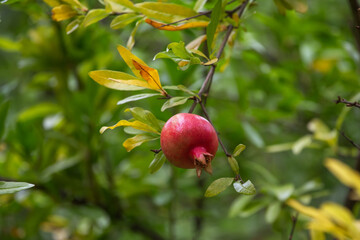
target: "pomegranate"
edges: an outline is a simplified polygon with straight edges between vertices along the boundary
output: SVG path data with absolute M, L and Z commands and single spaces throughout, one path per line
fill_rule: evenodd
M 210 174 L 212 173 L 211 162 L 217 152 L 218 144 L 218 140 L 216 132 L 212 125 L 204 118 L 195 114 L 185 113 L 179 113 L 170 118 L 163 127 L 160 140 L 163 153 L 170 162 L 177 167 L 187 169 L 196 168 L 197 175 L 199 178 L 203 169 Z

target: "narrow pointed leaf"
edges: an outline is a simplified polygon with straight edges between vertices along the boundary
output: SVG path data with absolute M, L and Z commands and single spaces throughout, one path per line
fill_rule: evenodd
M 360 173 L 355 171 L 347 165 L 340 161 L 336 159 L 331 158 L 327 158 L 325 161 L 325 165 L 328 169 L 330 171 L 344 184 L 347 186 L 355 189 L 358 195 L 360 195 Z
M 160 169 L 165 162 L 166 161 L 166 157 L 164 156 L 163 152 L 159 152 L 161 153 L 157 153 L 154 158 L 152 162 L 151 162 L 149 166 L 149 170 L 151 174 L 154 173 Z
M 110 24 L 110 27 L 113 29 L 120 29 L 125 27 L 135 21 L 141 18 L 142 17 L 137 14 L 129 13 L 131 14 L 126 14 L 120 15 L 114 18 Z
M 123 143 L 123 147 L 129 152 L 136 147 L 141 145 L 142 143 L 159 139 L 159 137 L 155 137 L 148 134 L 140 134 L 130 138 L 126 139 Z
M 276 202 L 271 203 L 268 207 L 265 214 L 265 218 L 266 222 L 271 224 L 272 223 L 277 219 L 280 213 L 281 209 L 281 202 L 274 201 Z
M 203 7 L 207 1 L 208 0 L 197 0 L 193 9 L 195 10 L 193 11 L 199 12 Z
M 172 98 L 165 102 L 162 107 L 161 110 L 162 111 L 164 111 L 169 108 L 176 106 L 181 105 L 187 102 L 188 98 L 189 97 L 172 97 Z
M 0 106 L 0 140 L 1 140 L 3 135 L 5 131 L 6 125 L 6 121 L 9 108 L 10 104 L 10 102 L 8 101 L 4 101 Z
M 129 108 L 124 111 L 126 112 L 130 112 L 134 118 L 134 119 L 146 124 L 157 130 L 159 132 L 161 132 L 162 127 L 161 126 L 158 119 L 149 111 L 147 110 L 145 110 L 139 107 L 132 107 L 134 108 Z
M 33 187 L 34 185 L 29 183 L 23 182 L 8 182 L 0 181 L 0 195 L 4 194 L 8 194 L 17 192 L 23 190 Z
M 211 51 L 212 53 L 212 46 L 217 27 L 220 21 L 220 18 L 222 10 L 222 0 L 218 0 L 215 5 L 212 11 L 211 16 L 210 24 L 208 26 L 206 30 L 207 38 L 207 45 L 210 53 Z
M 101 134 L 108 129 L 113 129 L 122 126 L 129 126 L 134 128 L 137 129 L 147 132 L 156 133 L 156 134 L 160 134 L 159 132 L 150 126 L 141 122 L 136 120 L 137 121 L 130 122 L 126 120 L 120 120 L 119 122 L 112 126 L 105 126 L 100 129 L 100 132 Z
M 66 27 L 66 32 L 67 34 L 71 34 L 73 32 L 77 29 L 78 29 L 81 24 L 82 20 L 79 18 L 76 19 L 69 23 Z
M 84 27 L 88 27 L 88 26 L 101 20 L 107 17 L 110 13 L 108 12 L 104 9 L 93 9 L 88 12 L 84 19 L 83 24 Z
M 148 83 L 133 76 L 122 72 L 107 70 L 99 70 L 97 71 L 93 71 L 89 73 L 89 76 L 95 81 L 100 84 L 112 89 L 128 91 L 136 90 L 140 90 L 146 88 L 150 89 L 150 87 Z
M 189 89 L 182 85 L 179 85 L 175 86 L 165 86 L 162 88 L 166 89 L 177 90 L 182 91 L 189 94 L 193 96 L 198 96 L 198 95 Z
M 130 102 L 135 101 L 141 100 L 142 99 L 149 98 L 155 96 L 161 96 L 161 94 L 157 93 L 148 93 L 144 94 L 140 94 L 131 96 L 121 100 L 117 102 L 117 105 L 119 105 Z
M 233 183 L 233 186 L 236 191 L 236 192 L 247 195 L 252 195 L 256 193 L 256 191 L 255 187 L 250 180 L 249 180 L 242 184 L 240 181 L 240 180 Z
M 243 122 L 243 124 L 242 125 L 246 135 L 252 143 L 256 146 L 260 148 L 264 146 L 265 144 L 261 136 L 258 132 L 251 124 L 247 122 Z
M 247 147 L 243 144 L 240 144 L 236 146 L 233 152 L 233 156 L 235 157 L 241 154 L 243 150 L 244 151 L 246 148 Z
M 228 187 L 230 186 L 234 179 L 232 178 L 219 178 L 211 183 L 209 187 L 207 189 L 204 196 L 207 197 L 212 197 L 217 195 L 223 191 Z
M 139 26 L 143 21 L 142 20 L 138 20 L 140 21 L 136 22 L 136 24 L 131 33 L 127 42 L 127 47 L 130 51 L 132 49 L 135 44 L 135 35 Z
M 234 157 L 230 156 L 229 158 L 228 156 L 228 162 L 235 174 L 239 174 L 239 166 L 237 161 Z
M 141 3 L 135 4 L 135 7 L 137 7 L 141 13 L 150 18 L 154 18 L 164 22 L 169 23 L 183 19 L 189 17 L 197 15 L 197 12 L 190 8 L 185 7 L 181 5 L 169 3 L 155 2 L 145 2 Z

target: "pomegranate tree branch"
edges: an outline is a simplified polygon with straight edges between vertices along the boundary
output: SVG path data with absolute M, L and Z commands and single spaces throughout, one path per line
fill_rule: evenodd
M 344 131 L 340 131 L 341 135 L 350 142 L 353 146 L 359 150 L 360 150 L 360 146 L 357 144 L 351 139 L 347 136 L 345 135 Z
M 360 6 L 357 1 L 358 0 L 348 0 L 353 17 L 353 19 L 355 27 L 353 30 L 353 31 L 355 38 L 357 47 L 359 52 L 360 52 Z
M 201 102 L 201 100 L 202 96 L 205 92 L 210 90 L 209 88 L 207 89 L 208 84 L 211 82 L 214 74 L 215 73 L 216 65 L 211 65 L 210 69 L 200 89 L 198 94 L 200 97 L 200 101 L 194 101 L 189 111 L 189 114 L 193 112 L 197 104 L 197 103 Z M 232 31 L 233 31 L 234 27 L 231 23 L 227 28 L 227 30 L 224 38 L 216 55 L 216 56 L 219 60 L 229 39 Z M 240 5 L 239 9 L 238 16 L 241 17 L 249 1 L 250 0 L 246 0 Z
M 293 238 L 294 233 L 297 221 L 299 215 L 298 211 L 295 215 L 295 216 L 292 217 L 292 226 L 291 231 L 289 236 L 289 240 L 292 240 Z
M 231 155 L 227 150 L 225 146 L 220 138 L 219 134 L 218 133 L 217 131 L 218 139 L 218 140 L 223 150 L 227 157 L 230 157 Z M 214 126 L 207 112 L 206 108 L 203 103 L 204 102 L 201 102 L 199 103 L 203 111 L 205 116 L 210 123 Z
M 340 97 L 339 95 L 338 98 L 335 102 L 336 104 L 340 103 L 344 103 L 347 107 L 355 107 L 360 108 L 360 103 L 355 101 L 356 102 L 350 102 L 345 99 Z

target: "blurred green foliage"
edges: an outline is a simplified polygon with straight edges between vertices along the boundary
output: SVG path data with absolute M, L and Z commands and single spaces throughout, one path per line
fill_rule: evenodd
M 204 199 L 205 188 L 216 179 L 233 175 L 226 157 L 220 149 L 213 163 L 214 174 L 196 178 L 195 171 L 173 168 L 167 163 L 156 173 L 150 175 L 148 167 L 153 159 L 152 149 L 159 149 L 159 141 L 146 143 L 129 153 L 121 145 L 128 135 L 119 128 L 99 135 L 100 126 L 115 124 L 119 120 L 131 117 L 124 109 L 135 106 L 150 110 L 159 119 L 165 121 L 175 113 L 188 111 L 192 101 L 162 112 L 161 107 L 165 100 L 150 98 L 117 106 L 117 102 L 133 94 L 109 89 L 95 83 L 87 74 L 94 70 L 107 69 L 129 72 L 128 68 L 116 51 L 117 44 L 125 45 L 136 23 L 119 30 L 111 30 L 109 18 L 66 35 L 66 24 L 51 21 L 51 8 L 41 1 L 24 0 L 8 5 L 0 4 L 0 180 L 35 183 L 34 188 L 9 195 L 0 195 L 0 239 L 149 239 L 241 239 L 285 239 L 289 236 L 293 211 L 282 203 L 292 195 L 317 205 L 325 199 L 343 203 L 347 192 L 323 166 L 323 160 L 329 156 L 340 158 L 352 167 L 355 163 L 355 151 L 347 141 L 336 133 L 336 122 L 344 106 L 334 103 L 338 95 L 351 100 L 359 91 L 359 55 L 352 32 L 350 8 L 341 1 L 309 1 L 309 10 L 304 14 L 288 11 L 282 16 L 273 1 L 260 1 L 246 12 L 241 21 L 240 30 L 233 48 L 227 48 L 219 69 L 224 70 L 215 74 L 207 104 L 208 111 L 216 128 L 228 149 L 233 150 L 240 142 L 248 147 L 238 158 L 242 178 L 251 180 L 258 190 L 257 196 L 242 196 L 228 189 L 216 197 Z M 176 64 L 166 59 L 151 61 L 156 54 L 165 50 L 169 43 L 182 41 L 186 44 L 202 34 L 202 30 L 186 30 L 179 32 L 163 32 L 142 23 L 137 29 L 133 53 L 158 70 L 163 85 L 182 85 L 197 91 L 203 82 L 204 66 L 191 66 L 185 71 L 178 70 Z M 360 142 L 359 111 L 350 109 L 341 127 L 354 142 Z M 320 133 L 335 131 L 334 138 L 321 138 L 308 124 L 316 118 L 329 129 Z M 294 239 L 306 239 L 305 221 L 300 217 Z M 102 8 L 99 2 L 90 0 L 82 2 L 90 8 Z M 192 7 L 193 1 L 171 1 Z M 211 9 L 217 1 L 209 1 L 204 8 Z M 181 92 L 168 89 L 171 94 L 179 96 Z

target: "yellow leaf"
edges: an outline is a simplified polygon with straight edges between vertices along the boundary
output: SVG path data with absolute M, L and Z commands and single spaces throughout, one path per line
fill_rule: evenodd
M 174 31 L 178 31 L 190 28 L 207 27 L 209 23 L 210 22 L 205 21 L 189 22 L 184 24 L 178 25 L 167 25 L 163 23 L 152 20 L 147 18 L 145 21 L 147 23 L 155 28 L 160 29 L 158 30 Z
M 302 205 L 302 204 L 294 199 L 290 199 L 286 201 L 286 204 L 293 208 L 299 212 L 312 218 L 316 218 L 327 219 L 323 216 L 322 216 L 319 210 L 315 208 Z
M 66 20 L 77 15 L 77 13 L 73 8 L 68 5 L 64 4 L 57 6 L 52 9 L 52 19 L 56 21 L 61 21 Z
M 160 82 L 159 75 L 157 70 L 149 67 L 147 65 L 143 65 L 134 60 L 132 60 L 133 65 L 139 72 L 142 78 L 147 81 L 147 82 L 150 86 L 151 89 L 158 90 L 162 90 L 161 84 Z
M 119 122 L 112 126 L 105 126 L 100 129 L 100 132 L 101 134 L 108 129 L 113 129 L 122 126 L 129 126 L 134 128 L 140 130 L 147 132 L 156 133 L 156 134 L 160 134 L 158 131 L 148 125 L 136 120 L 132 122 L 130 122 L 126 120 L 120 120 Z
M 353 216 L 352 216 L 350 211 L 342 206 L 334 203 L 324 203 L 321 207 L 321 211 L 330 219 L 338 225 L 344 227 L 349 227 L 353 224 L 354 220 Z
M 325 161 L 325 165 L 341 182 L 347 186 L 355 189 L 357 194 L 360 195 L 360 175 L 359 173 L 355 171 L 347 165 L 336 159 L 331 158 L 327 158 Z
M 218 62 L 218 58 L 214 58 L 209 61 L 205 63 L 202 63 L 202 65 L 206 66 L 211 65 L 217 62 Z
M 186 48 L 190 50 L 194 49 L 198 49 L 201 44 L 205 41 L 206 41 L 207 37 L 207 35 L 202 35 L 198 37 L 186 45 Z
M 129 152 L 136 147 L 142 144 L 142 143 L 158 139 L 160 137 L 154 137 L 150 135 L 146 134 L 139 134 L 131 138 L 126 139 L 123 143 L 124 148 Z
M 126 48 L 120 45 L 118 45 L 117 48 L 118 51 L 121 56 L 125 62 L 132 71 L 138 78 L 142 78 L 142 77 L 139 71 L 137 70 L 133 64 L 133 60 L 134 60 L 142 65 L 147 66 L 147 64 L 141 60 L 141 59 L 134 55 Z
M 310 231 L 311 239 L 312 240 L 324 240 L 326 239 L 324 234 L 323 232 L 311 229 Z
M 99 70 L 97 71 L 92 71 L 88 74 L 93 80 L 102 85 L 112 89 L 129 91 L 136 90 L 140 90 L 144 88 L 152 89 L 151 88 L 151 86 L 145 81 L 139 79 L 131 75 L 121 72 L 114 71 L 108 70 Z

